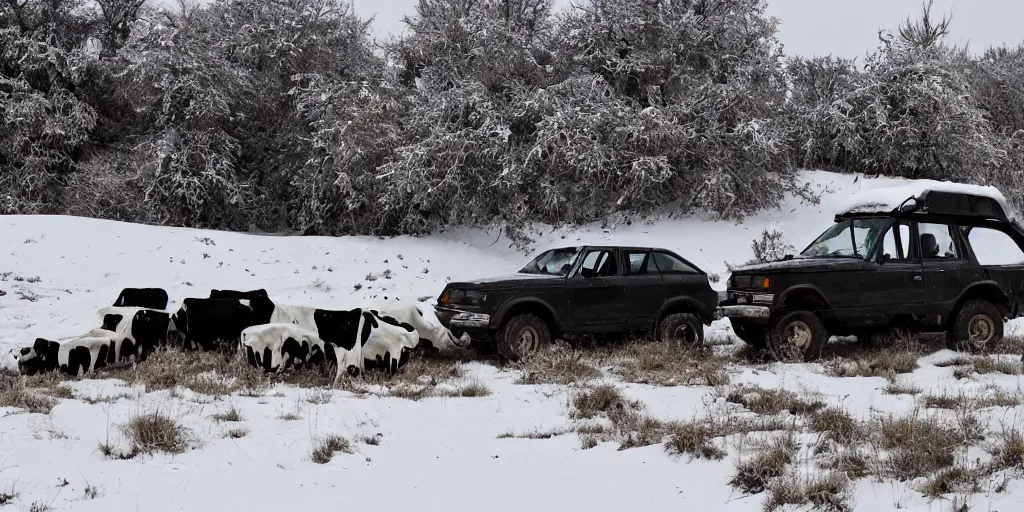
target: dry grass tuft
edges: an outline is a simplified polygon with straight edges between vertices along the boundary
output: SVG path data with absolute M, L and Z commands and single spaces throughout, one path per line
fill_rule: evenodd
M 282 413 L 276 418 L 285 421 L 297 421 L 303 419 L 298 414 L 290 412 L 286 413 Z
M 759 453 L 754 457 L 736 464 L 736 473 L 728 483 L 733 487 L 747 494 L 757 494 L 765 491 L 771 481 L 782 476 L 787 466 L 792 463 L 798 449 L 791 436 L 784 436 L 776 441 L 765 450 Z
M 311 455 L 312 462 L 319 464 L 325 464 L 331 461 L 336 452 L 351 453 L 350 444 L 348 440 L 338 435 L 331 435 L 315 441 Z
M 895 395 L 916 395 L 922 393 L 922 389 L 909 383 L 897 381 L 898 380 L 890 380 L 884 391 L 886 394 Z
M 586 359 L 582 352 L 557 348 L 553 348 L 543 351 L 535 356 L 516 364 L 512 367 L 518 369 L 523 373 L 515 383 L 519 384 L 530 385 L 545 384 L 557 384 L 564 385 L 581 383 L 601 377 L 602 373 L 591 361 Z
M 954 465 L 940 470 L 931 477 L 921 486 L 920 491 L 926 496 L 932 498 L 938 498 L 945 494 L 956 493 L 973 494 L 982 490 L 981 479 L 986 476 L 980 468 L 969 468 L 958 465 Z
M 244 420 L 244 418 L 240 411 L 233 405 L 229 410 L 224 412 L 215 414 L 210 417 L 216 421 L 225 422 L 239 422 Z
M 605 384 L 574 393 L 571 398 L 572 410 L 569 415 L 573 419 L 590 419 L 605 413 L 610 418 L 616 414 L 620 414 L 624 411 L 637 408 L 636 403 L 629 403 L 616 386 Z
M 1024 470 L 1024 434 L 1015 428 L 1007 428 L 998 433 L 992 445 L 987 449 L 992 456 L 991 464 L 994 471 L 1010 469 Z
M 360 441 L 367 445 L 376 446 L 380 445 L 382 436 L 381 434 L 378 434 L 374 436 L 363 436 Z
M 16 493 L 10 492 L 11 493 L 5 492 L 0 492 L 0 506 L 4 506 L 9 504 L 19 496 Z
M 28 380 L 20 378 L 20 376 L 5 373 L 0 375 L 0 407 L 8 407 L 24 409 L 32 413 L 48 414 L 57 403 L 57 400 L 26 387 Z
M 754 386 L 743 385 L 733 390 L 726 397 L 726 401 L 738 404 L 757 414 L 772 415 L 785 411 L 795 415 L 808 415 L 825 407 L 824 403 L 820 401 L 809 401 L 799 397 L 794 393 L 787 390 L 767 389 Z
M 74 397 L 73 389 L 69 386 L 65 385 L 59 385 L 50 389 L 50 395 L 56 398 L 63 399 L 73 399 Z
M 950 367 L 973 366 L 975 360 L 971 357 L 966 355 L 958 355 L 951 359 L 946 361 L 942 361 L 934 364 L 934 366 L 943 368 Z
M 666 343 L 647 341 L 636 341 L 612 353 L 611 358 L 615 366 L 615 372 L 628 382 L 665 386 L 721 386 L 729 384 L 729 379 L 725 369 L 726 365 L 734 360 L 731 357 L 716 355 L 710 347 L 682 347 Z
M 957 450 L 963 447 L 971 436 L 966 434 L 959 428 L 951 428 L 935 416 L 924 418 L 914 415 L 902 417 L 880 417 L 874 426 L 876 437 L 873 441 L 879 451 L 884 450 L 889 454 L 881 463 L 880 471 L 883 475 L 903 481 L 924 477 L 953 465 Z
M 186 429 L 176 421 L 158 412 L 153 412 L 139 415 L 130 419 L 128 423 L 122 426 L 122 431 L 132 444 L 131 452 L 144 453 L 162 452 L 176 454 L 184 452 L 188 445 Z
M 810 429 L 816 432 L 827 433 L 829 438 L 840 444 L 847 445 L 862 437 L 863 432 L 857 421 L 844 411 L 834 408 L 831 408 L 816 412 L 812 415 Z
M 848 503 L 850 491 L 849 480 L 842 475 L 831 473 L 804 481 L 793 472 L 787 476 L 774 480 L 768 487 L 768 496 L 763 507 L 763 511 L 770 512 L 787 505 L 800 506 L 813 505 L 813 509 L 832 512 L 847 512 L 853 509 Z
M 975 373 L 982 374 L 999 373 L 1009 375 L 1021 375 L 1022 371 L 1021 363 L 1017 361 L 1007 361 L 1002 359 L 998 359 L 990 357 L 980 357 L 973 360 L 973 369 Z
M 918 361 L 920 354 L 914 352 L 902 351 L 887 348 L 862 355 L 854 359 L 835 359 L 829 365 L 830 373 L 837 377 L 890 377 L 897 374 L 912 373 L 918 366 Z
M 570 429 L 563 428 L 559 429 L 547 430 L 545 431 L 537 430 L 520 434 L 509 432 L 498 436 L 499 439 L 517 438 L 522 439 L 548 439 L 566 434 L 573 431 Z M 581 434 L 585 432 L 577 430 L 582 433 Z
M 236 429 L 231 429 L 226 432 L 226 437 L 233 439 L 238 439 L 244 437 L 248 434 L 248 430 L 244 428 L 234 428 Z
M 821 466 L 825 469 L 829 469 L 844 474 L 850 479 L 858 479 L 863 478 L 871 474 L 870 463 L 870 459 L 865 455 L 856 450 L 851 450 L 840 451 L 832 457 L 825 461 Z

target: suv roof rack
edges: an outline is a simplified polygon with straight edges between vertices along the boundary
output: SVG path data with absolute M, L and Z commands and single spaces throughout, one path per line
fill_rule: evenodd
M 870 216 L 889 213 L 891 214 L 922 213 L 993 220 L 1011 223 L 1002 204 L 998 199 L 987 196 L 962 192 L 954 192 L 928 189 L 917 196 L 909 196 L 895 208 L 887 212 L 881 209 L 875 212 L 865 211 L 850 211 L 836 215 L 836 221 L 848 218 Z

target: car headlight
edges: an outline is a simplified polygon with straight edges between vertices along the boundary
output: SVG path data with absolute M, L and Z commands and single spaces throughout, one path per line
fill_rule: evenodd
M 454 290 L 451 294 L 451 303 L 461 305 L 482 305 L 486 299 L 486 295 L 484 292 L 475 290 Z

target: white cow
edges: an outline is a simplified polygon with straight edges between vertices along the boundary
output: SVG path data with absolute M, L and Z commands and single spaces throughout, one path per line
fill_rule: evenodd
M 240 348 L 244 350 L 249 364 L 255 367 L 261 367 L 267 372 L 273 372 L 291 367 L 300 368 L 306 364 L 321 365 L 325 359 L 325 343 L 312 331 L 291 323 L 273 323 L 248 327 L 242 331 Z
M 392 317 L 400 323 L 410 324 L 416 331 L 420 339 L 421 344 L 427 345 L 424 341 L 429 342 L 429 346 L 442 351 L 458 347 L 468 346 L 468 339 L 463 340 L 455 337 L 451 331 L 443 325 L 437 317 L 434 309 L 421 303 L 403 302 L 391 302 L 377 302 L 371 311 L 383 317 Z

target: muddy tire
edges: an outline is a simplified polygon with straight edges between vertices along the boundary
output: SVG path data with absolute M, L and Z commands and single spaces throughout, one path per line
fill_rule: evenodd
M 1003 316 L 996 305 L 988 301 L 975 299 L 967 301 L 959 308 L 947 334 L 947 343 L 949 347 L 955 350 L 977 353 L 985 353 L 1002 340 L 1004 333 L 1004 323 Z
M 657 333 L 657 339 L 663 342 L 689 346 L 698 346 L 703 344 L 704 340 L 704 333 L 703 324 L 697 316 L 687 313 L 676 313 L 668 315 L 662 319 L 658 326 Z
M 821 321 L 813 312 L 797 310 L 785 313 L 773 322 L 769 330 L 768 345 L 769 350 L 777 361 L 789 363 L 807 362 L 817 360 L 828 338 L 828 334 Z
M 545 321 L 539 317 L 529 314 L 522 314 L 509 319 L 497 333 L 496 346 L 498 353 L 503 357 L 512 361 L 518 361 L 534 354 L 552 342 L 552 336 L 550 330 Z
M 747 344 L 757 349 L 763 349 L 767 347 L 768 330 L 766 326 L 756 324 L 746 323 L 732 319 L 730 320 L 733 330 L 737 337 Z

